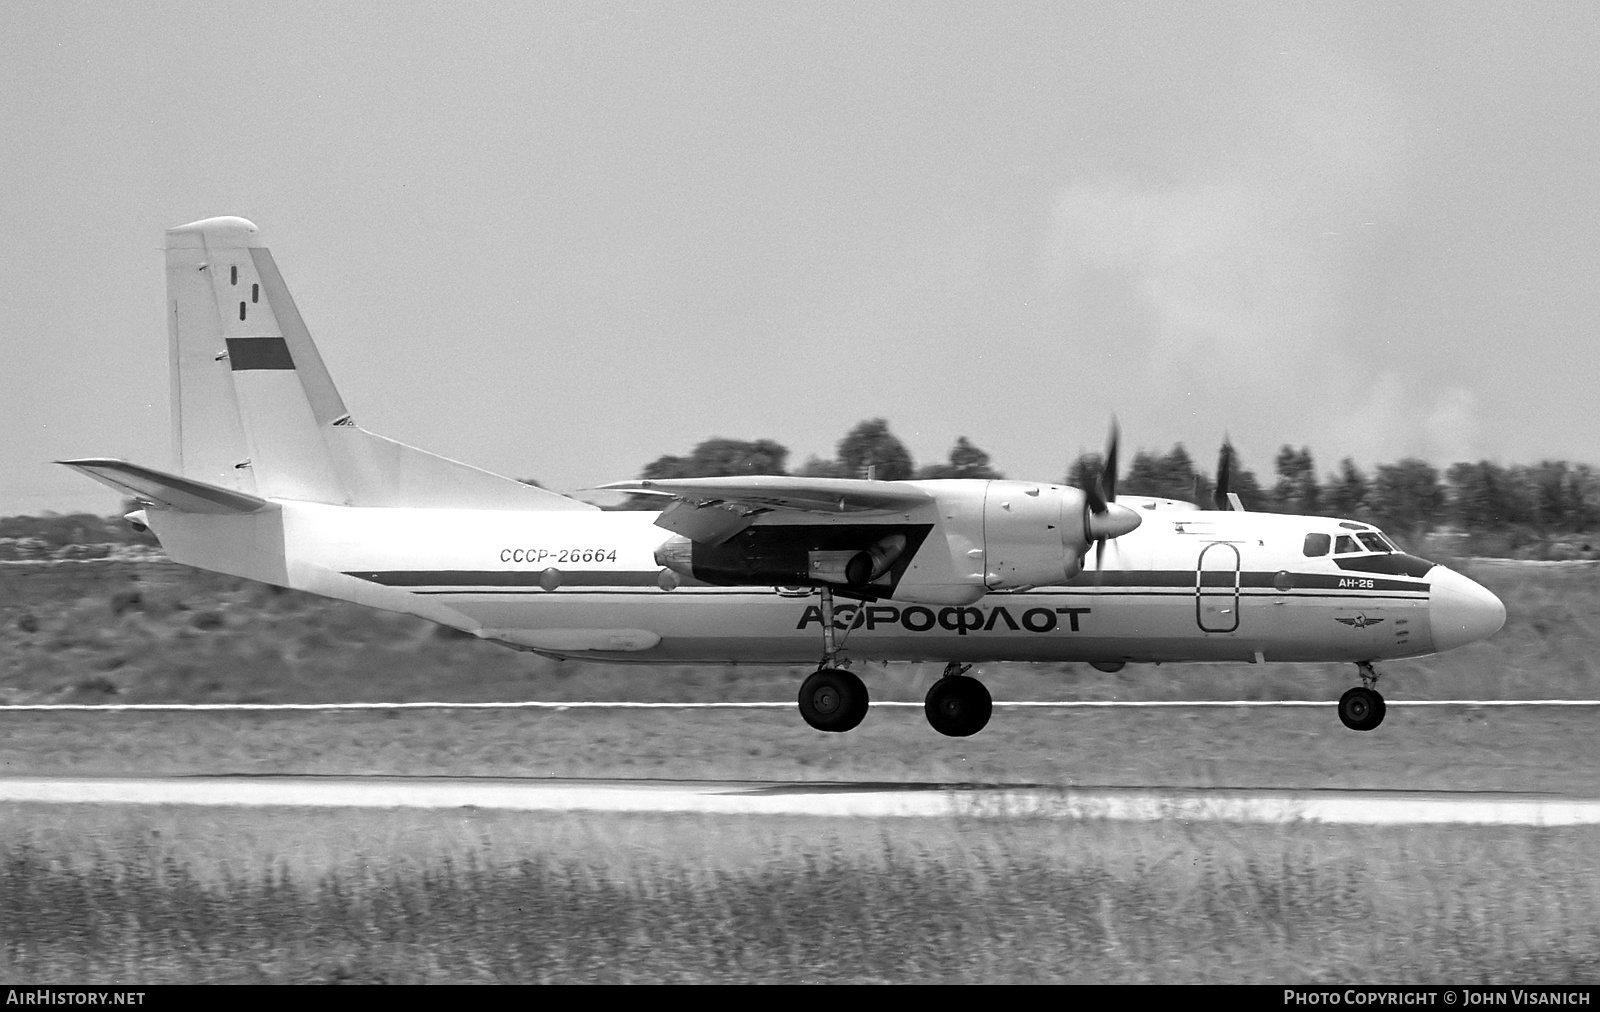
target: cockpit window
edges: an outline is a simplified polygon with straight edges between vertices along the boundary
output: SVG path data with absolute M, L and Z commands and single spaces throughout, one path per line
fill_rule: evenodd
M 1305 536 L 1303 552 L 1306 557 L 1318 557 L 1327 555 L 1330 550 L 1332 539 L 1330 535 L 1323 533 L 1312 533 Z
M 1371 551 L 1383 553 L 1388 553 L 1392 551 L 1392 547 L 1387 544 L 1382 537 L 1374 533 L 1362 533 L 1357 536 L 1363 544 Z
M 1348 535 L 1339 535 L 1335 543 L 1335 554 L 1346 554 L 1359 552 L 1363 550 L 1357 543 L 1354 538 Z

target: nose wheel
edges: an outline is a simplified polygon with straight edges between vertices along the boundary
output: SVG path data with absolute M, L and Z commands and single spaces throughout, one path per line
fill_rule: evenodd
M 1340 720 L 1348 728 L 1359 731 L 1373 730 L 1381 724 L 1386 714 L 1386 705 L 1382 696 L 1376 689 L 1378 674 L 1369 662 L 1362 662 L 1358 665 L 1364 685 L 1347 690 L 1339 700 L 1338 709 Z
M 954 737 L 963 737 L 975 734 L 987 724 L 992 712 L 992 699 L 986 687 L 979 680 L 962 675 L 968 667 L 951 662 L 944 674 L 930 689 L 925 700 L 925 715 L 931 726 L 942 734 Z

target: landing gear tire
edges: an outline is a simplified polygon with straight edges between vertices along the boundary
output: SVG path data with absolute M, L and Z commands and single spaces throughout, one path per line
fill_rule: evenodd
M 1341 696 L 1338 706 L 1339 717 L 1346 727 L 1359 731 L 1371 731 L 1382 723 L 1386 713 L 1386 705 L 1382 696 L 1376 690 L 1363 687 L 1357 687 L 1349 690 Z
M 930 688 L 925 701 L 925 714 L 930 725 L 942 734 L 955 737 L 971 736 L 984 728 L 992 714 L 992 699 L 986 687 L 977 679 L 963 676 L 943 677 Z
M 859 725 L 867 713 L 869 702 L 866 687 L 859 677 L 844 669 L 825 668 L 815 672 L 804 681 L 799 692 L 799 709 L 804 720 L 815 729 L 827 732 L 846 732 Z

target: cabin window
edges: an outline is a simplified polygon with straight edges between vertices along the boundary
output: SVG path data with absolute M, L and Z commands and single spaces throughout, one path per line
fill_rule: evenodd
M 231 284 L 237 285 L 238 281 L 238 269 L 236 264 L 231 267 Z
M 1360 552 L 1362 549 L 1357 543 L 1354 538 L 1348 535 L 1340 535 L 1337 539 L 1335 545 L 1335 554 L 1347 554 Z
M 1372 551 L 1382 553 L 1388 553 L 1392 550 L 1381 537 L 1374 533 L 1362 533 L 1357 536 L 1365 546 Z
M 253 304 L 259 302 L 259 283 L 253 283 L 251 293 L 251 301 Z
M 1330 550 L 1332 539 L 1330 535 L 1323 533 L 1312 533 L 1305 536 L 1303 552 L 1306 557 L 1319 557 L 1327 555 Z
M 246 319 L 246 303 L 242 301 L 239 304 L 239 319 L 242 321 Z

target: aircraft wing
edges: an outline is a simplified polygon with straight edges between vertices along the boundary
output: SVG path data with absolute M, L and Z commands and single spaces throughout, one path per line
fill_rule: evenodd
M 73 469 L 120 492 L 157 506 L 181 512 L 219 515 L 251 513 L 274 506 L 270 501 L 252 495 L 171 474 L 113 458 L 88 458 L 55 462 Z
M 599 489 L 670 497 L 674 499 L 657 520 L 657 525 L 695 541 L 713 545 L 721 544 L 751 525 L 757 515 L 778 511 L 825 516 L 900 513 L 934 501 L 932 494 L 899 482 L 783 476 L 736 476 L 711 478 L 649 479 L 602 484 Z

